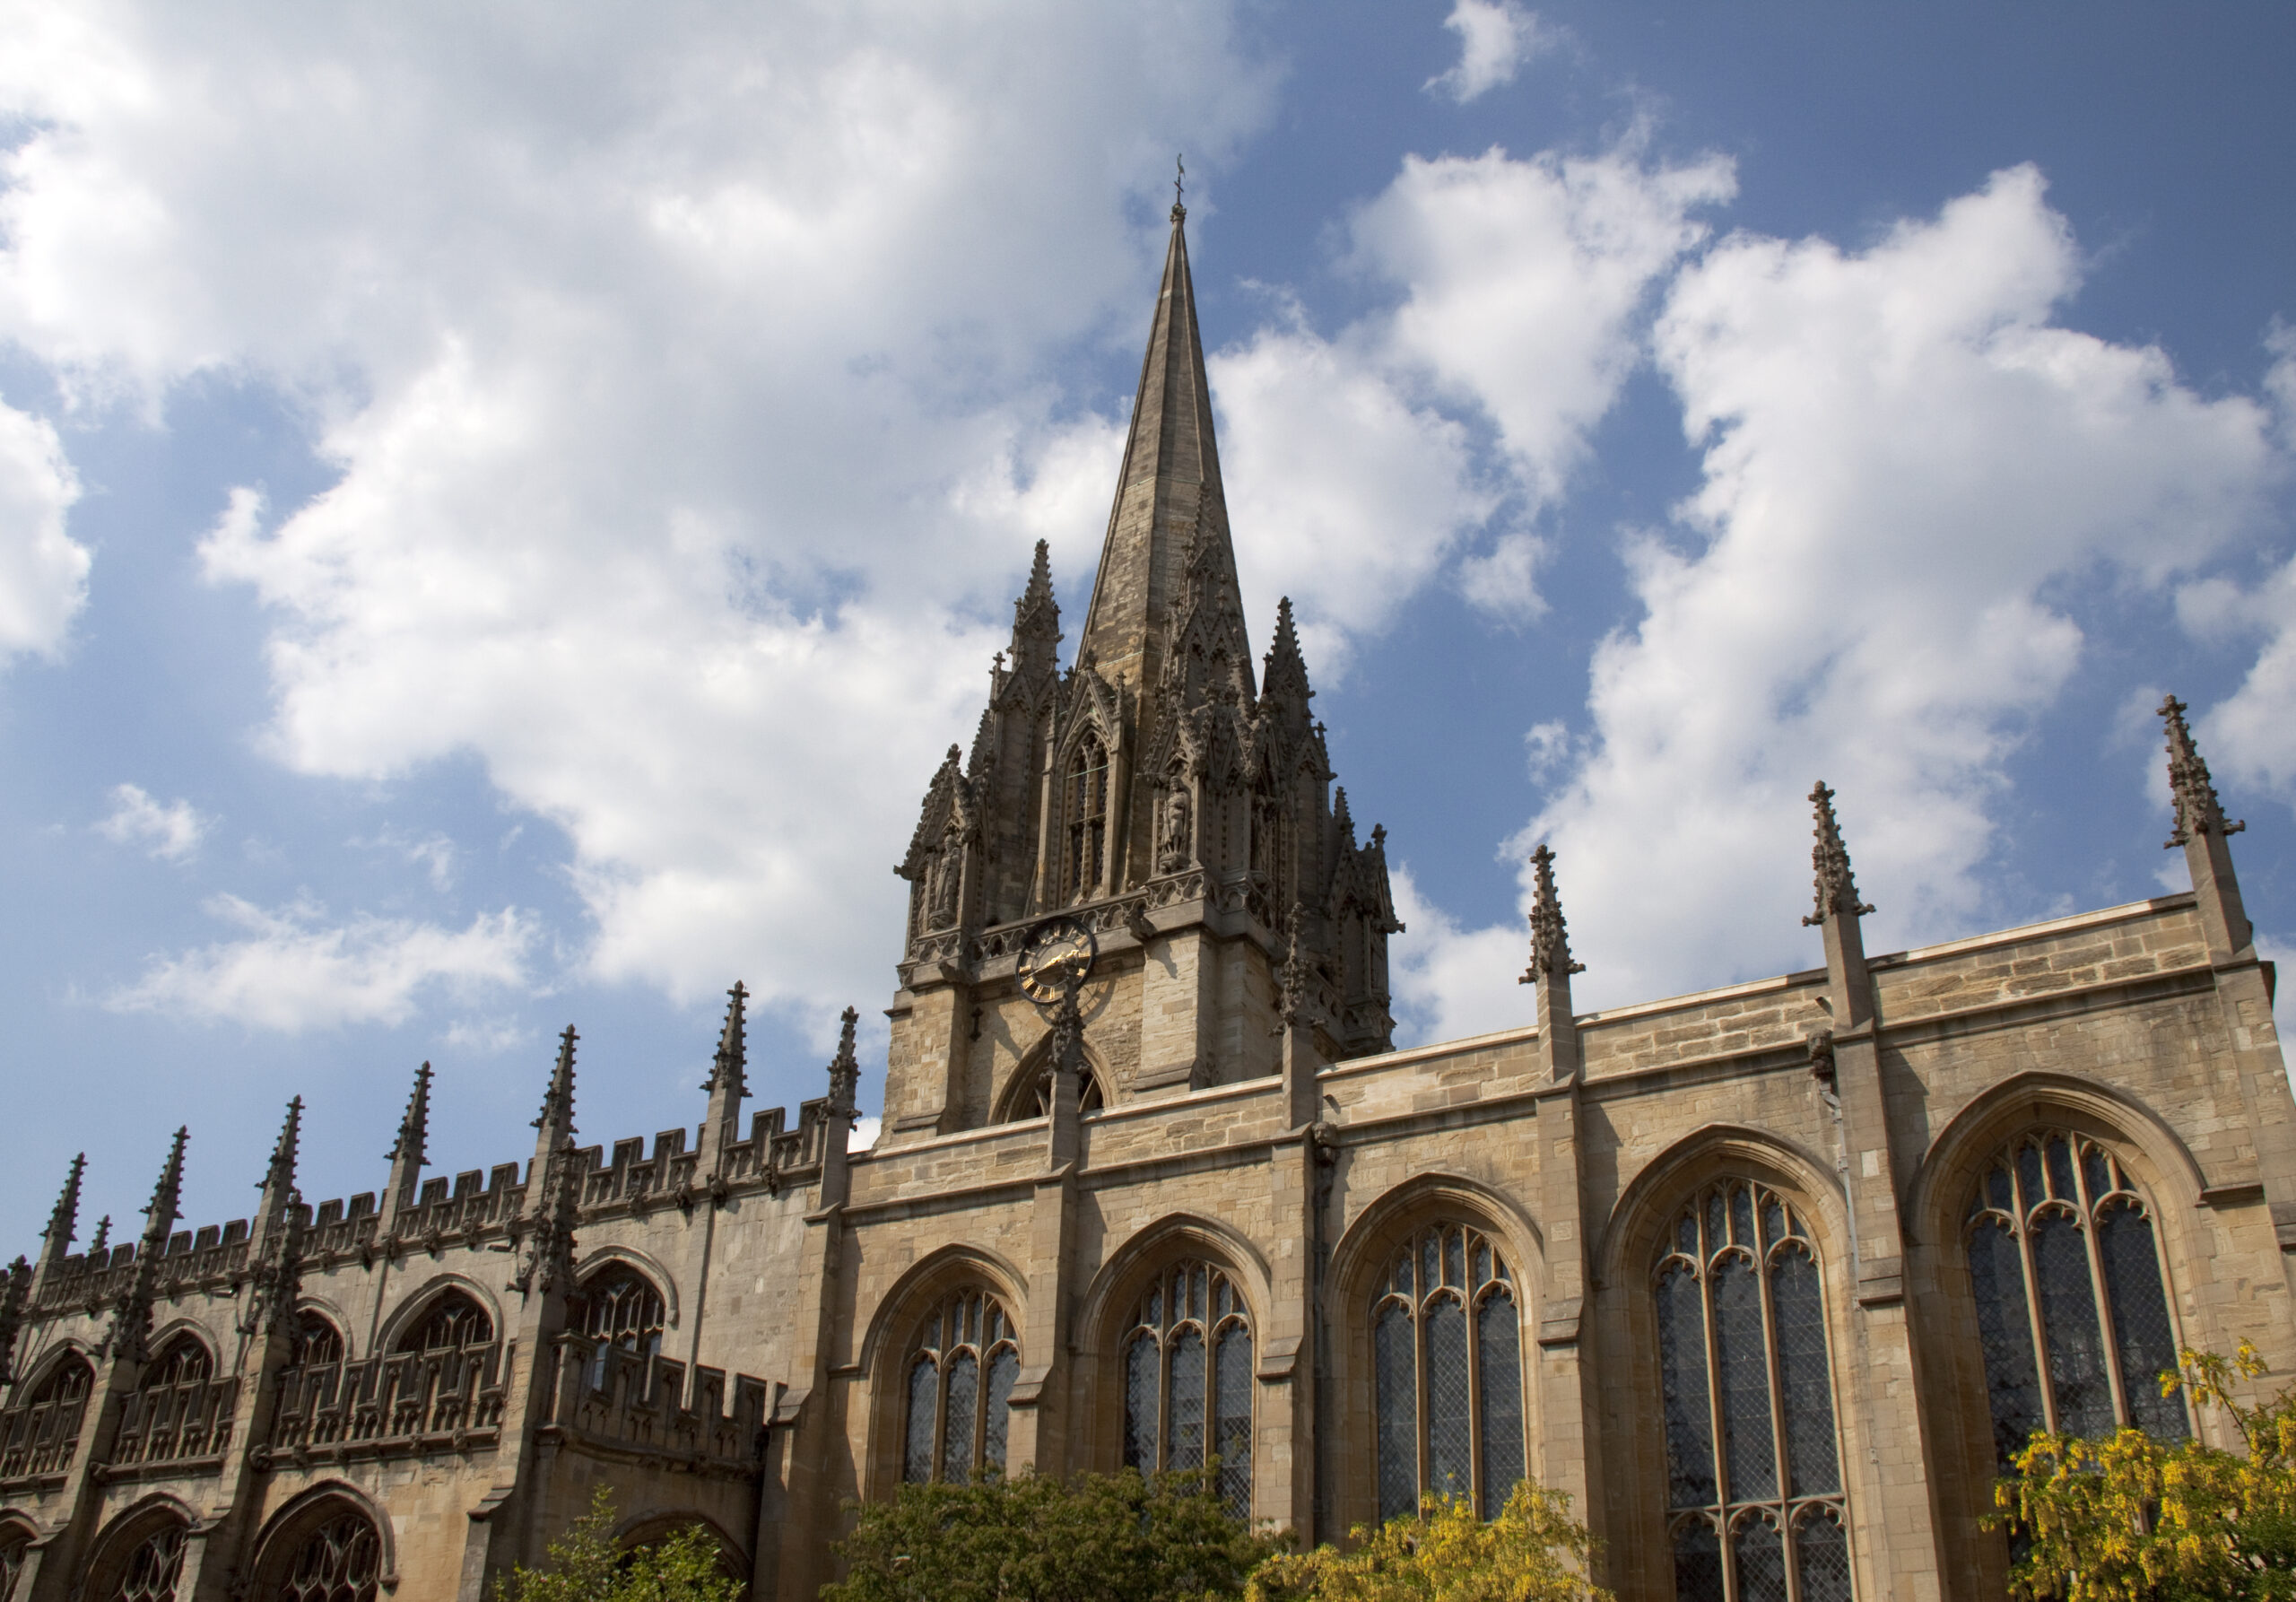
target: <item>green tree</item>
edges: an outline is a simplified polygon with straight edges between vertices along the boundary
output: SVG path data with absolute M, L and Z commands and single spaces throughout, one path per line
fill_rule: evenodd
M 1352 1551 L 1324 1545 L 1308 1554 L 1274 1555 L 1251 1577 L 1248 1602 L 1607 1602 L 1610 1595 L 1584 1578 L 1592 1546 L 1585 1526 L 1569 1518 L 1570 1498 L 1525 1481 L 1518 1484 L 1496 1519 L 1481 1521 L 1465 1500 L 1427 1496 L 1418 1516 L 1400 1515 L 1376 1529 L 1360 1526 L 1352 1532 Z
M 2166 1443 L 2132 1427 L 2097 1440 L 2037 1431 L 1996 1489 L 1995 1527 L 2007 1527 L 2020 1541 L 2009 1579 L 2012 1597 L 2083 1602 L 2296 1602 L 2296 1389 L 2284 1389 L 2268 1402 L 2247 1406 L 2231 1394 L 2235 1380 L 2253 1380 L 2266 1371 L 2253 1347 L 2244 1341 L 2235 1360 L 2188 1350 L 2179 1353 L 2181 1371 L 2160 1377 L 2164 1396 L 2183 1389 L 2197 1406 L 2221 1409 L 2235 1425 L 2244 1450 L 2229 1452 L 2191 1441 Z
M 700 1524 L 685 1527 L 658 1543 L 627 1551 L 617 1546 L 612 1537 L 614 1514 L 612 1493 L 603 1485 L 596 1489 L 589 1511 L 548 1547 L 546 1564 L 541 1569 L 515 1568 L 496 1589 L 497 1602 L 736 1602 L 745 1589 L 722 1574 L 716 1542 Z
M 1202 1471 L 1145 1478 L 1130 1469 L 1116 1475 L 987 1476 L 959 1484 L 903 1484 L 894 1500 L 859 1505 L 857 1522 L 838 1548 L 848 1567 L 847 1578 L 822 1589 L 822 1602 L 1187 1602 L 1239 1596 L 1250 1572 L 1274 1547 L 1226 1512 Z

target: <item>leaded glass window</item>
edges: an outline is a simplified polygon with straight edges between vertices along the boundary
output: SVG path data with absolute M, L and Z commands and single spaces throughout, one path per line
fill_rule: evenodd
M 186 1529 L 180 1524 L 169 1524 L 152 1533 L 132 1551 L 104 1602 L 175 1602 L 185 1556 Z
M 1467 1226 L 1446 1223 L 1426 1227 L 1400 1249 L 1374 1295 L 1370 1312 L 1374 1347 L 1379 1510 L 1382 1519 L 1415 1511 L 1423 1492 L 1465 1499 L 1486 1519 L 1494 1516 L 1524 1474 L 1525 1441 L 1518 1294 L 1502 1255 L 1487 1237 Z
M 665 1333 L 666 1308 L 663 1295 L 648 1277 L 625 1264 L 613 1262 L 582 1282 L 570 1310 L 570 1323 L 597 1344 L 591 1367 L 590 1384 L 596 1389 L 604 1384 L 607 1347 L 618 1347 L 643 1359 L 660 1354 Z
M 204 1343 L 187 1332 L 175 1337 L 152 1359 L 138 1380 L 138 1389 L 150 1390 L 204 1380 L 212 1375 L 213 1361 Z
M 1144 1474 L 1201 1468 L 1216 1458 L 1216 1486 L 1230 1511 L 1239 1519 L 1250 1516 L 1253 1340 L 1248 1310 L 1225 1271 L 1211 1264 L 1191 1260 L 1170 1266 L 1140 1298 L 1123 1338 L 1125 1398 L 1125 1463 Z
M 486 1310 L 464 1291 L 449 1289 L 439 1297 L 423 1315 L 399 1340 L 398 1350 L 406 1354 L 457 1349 L 493 1340 L 491 1320 Z
M 375 1527 L 363 1512 L 345 1511 L 311 1529 L 300 1544 L 276 1593 L 275 1602 L 376 1602 L 379 1578 L 380 1547 Z
M 1654 1267 L 1653 1281 L 1675 1590 L 1680 1602 L 1850 1602 L 1849 1563 L 1822 1283 L 1816 1255 L 1805 1226 L 1785 1198 L 1756 1184 L 1734 1180 L 1715 1184 L 1681 1211 Z
M 1004 1469 L 1011 1390 L 1019 1372 L 1018 1333 L 997 1298 L 976 1287 L 953 1294 L 924 1319 L 910 1346 L 907 1369 L 907 1415 L 903 1443 L 903 1479 L 915 1484 L 938 1478 L 959 1483 L 982 1472 Z
M 18 1583 L 31 1539 L 31 1533 L 18 1526 L 0 1530 L 0 1602 L 11 1602 L 15 1597 Z
M 2065 1130 L 2026 1132 L 1998 1152 L 1974 1189 L 1965 1219 L 1965 1242 L 1996 1454 L 2004 1468 L 2036 1430 L 2047 1429 L 2093 1437 L 2132 1424 L 2162 1440 L 2185 1440 L 2191 1430 L 2182 1395 L 2161 1396 L 2158 1376 L 2178 1367 L 2177 1346 L 2150 1210 L 2118 1159 L 2095 1142 Z
M 331 1365 L 344 1361 L 344 1346 L 341 1332 L 324 1314 L 307 1309 L 297 1313 L 291 1336 L 290 1352 L 286 1367 L 301 1368 Z

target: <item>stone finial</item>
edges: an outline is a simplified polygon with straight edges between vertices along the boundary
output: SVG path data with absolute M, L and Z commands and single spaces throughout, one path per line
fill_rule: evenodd
M 729 1004 L 710 1076 L 700 1088 L 714 1093 L 723 1088 L 735 1097 L 745 1096 L 745 1002 L 749 993 L 739 979 L 728 992 Z
M 304 1106 L 303 1099 L 298 1094 L 288 1105 L 283 1125 L 270 1159 L 265 1178 L 257 1188 L 266 1192 L 266 1199 L 283 1197 L 293 1188 L 300 1138 L 300 1118 Z
M 65 1182 L 52 1212 L 48 1224 L 43 1232 L 44 1247 L 42 1255 L 61 1258 L 74 1238 L 86 1159 L 83 1152 L 75 1155 L 70 1166 Z
M 424 1061 L 417 1069 L 413 1086 L 393 1147 L 386 1159 L 396 1163 L 404 1159 L 413 1170 L 419 1170 L 426 1161 L 429 1090 L 433 1075 L 430 1063 Z
M 187 1127 L 179 1127 L 145 1213 L 147 1220 L 136 1251 L 133 1269 L 115 1302 L 112 1321 L 105 1344 L 124 1362 L 141 1363 L 147 1355 L 147 1341 L 150 1331 L 159 1265 L 166 1250 L 172 1225 L 179 1215 L 178 1205 Z
M 109 1252 L 109 1234 L 111 1220 L 108 1214 L 100 1217 L 91 1237 L 87 1255 L 87 1261 L 91 1267 L 98 1266 L 98 1259 Z
M 831 1110 L 850 1124 L 856 1114 L 858 1079 L 860 1075 L 856 1041 L 857 1010 L 848 1006 L 842 1013 L 839 1045 L 829 1068 Z
M 291 1102 L 264 1181 L 262 1210 L 237 1329 L 244 1336 L 268 1335 L 282 1328 L 291 1315 L 300 1287 L 302 1215 L 294 1188 L 302 1099 L 298 1095 Z
M 544 1132 L 543 1140 L 553 1147 L 561 1137 L 576 1133 L 573 1119 L 575 1080 L 575 1047 L 579 1036 L 570 1023 L 561 1035 L 561 1049 L 540 1111 L 532 1126 Z
M 2174 812 L 2174 828 L 2163 849 L 2174 849 L 2198 836 L 2213 833 L 2222 837 L 2245 831 L 2245 822 L 2226 822 L 2207 764 L 2197 752 L 2185 718 L 2187 705 L 2169 694 L 2157 710 L 2166 723 L 2168 767 Z
M 1813 913 L 1802 920 L 1805 927 L 1819 926 L 1835 915 L 1861 916 L 1874 911 L 1873 906 L 1860 902 L 1853 876 L 1849 857 L 1839 830 L 1833 806 L 1834 792 L 1820 779 L 1808 797 L 1813 805 L 1816 823 L 1813 831 L 1816 842 L 1812 853 L 1815 883 L 1815 902 Z
M 152 1201 L 144 1210 L 148 1220 L 142 1237 L 145 1247 L 155 1245 L 163 1251 L 173 1223 L 180 1215 L 178 1206 L 185 1150 L 187 1141 L 187 1126 L 181 1126 L 174 1135 L 170 1149 L 154 1188 Z
M 1518 981 L 1527 985 L 1552 975 L 1569 975 L 1585 971 L 1583 964 L 1573 960 L 1568 941 L 1567 924 L 1560 906 L 1552 873 L 1553 852 L 1544 842 L 1535 849 L 1530 859 L 1535 870 L 1535 903 L 1528 916 L 1532 945 L 1529 966 Z

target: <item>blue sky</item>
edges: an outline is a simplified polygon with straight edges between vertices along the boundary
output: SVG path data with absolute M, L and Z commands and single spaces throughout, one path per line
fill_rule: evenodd
M 892 864 L 941 749 L 969 734 L 1034 539 L 1048 538 L 1072 634 L 1088 587 L 1161 257 L 1172 154 L 1187 152 L 1191 242 L 1254 638 L 1292 595 L 1355 817 L 1387 824 L 1411 930 L 1395 945 L 1404 1032 L 1429 1040 L 1523 1020 L 1520 858 L 1551 839 L 1592 1006 L 1809 965 L 1806 790 L 1832 781 L 1883 951 L 2179 887 L 2151 707 L 2171 687 L 2192 703 L 2266 953 L 2296 950 L 2296 431 L 2294 14 L 2283 6 L 2039 8 L 1293 4 L 995 6 L 182 8 L 126 3 L 6 7 L 0 94 L 0 981 L 8 1008 L 0 1194 L 6 1250 L 31 1250 L 71 1152 L 91 1152 L 87 1211 L 131 1230 L 175 1124 L 192 1126 L 186 1226 L 243 1215 L 287 1097 L 306 1095 L 306 1196 L 375 1188 L 415 1064 L 436 1063 L 435 1172 L 521 1156 L 559 1027 L 578 1024 L 586 1140 L 692 1123 L 726 987 L 758 992 L 752 1079 L 762 1105 L 820 1093 L 839 1009 L 858 1005 L 880 1050 L 902 903 Z

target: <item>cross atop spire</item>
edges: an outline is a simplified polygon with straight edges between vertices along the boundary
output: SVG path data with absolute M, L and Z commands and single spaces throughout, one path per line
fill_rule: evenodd
M 1233 556 L 1184 229 L 1185 209 L 1175 205 L 1167 255 L 1118 486 L 1079 649 L 1105 676 L 1144 686 L 1158 683 L 1191 556 L 1209 567 L 1220 605 L 1234 611 L 1241 632 Z M 1208 543 L 1200 554 L 1191 548 L 1198 540 Z
M 1875 910 L 1860 902 L 1854 881 L 1849 857 L 1839 830 L 1832 803 L 1836 793 L 1820 779 L 1808 797 L 1813 804 L 1815 821 L 1813 857 L 1815 887 L 1814 911 L 1802 920 L 1805 927 L 1822 924 L 1835 915 L 1862 916 Z
M 1175 199 L 1171 215 L 1176 223 L 1185 219 L 1186 210 L 1183 203 L 1185 170 L 1183 153 L 1176 157 Z
M 2166 696 L 2157 713 L 2166 721 L 2168 769 L 2175 814 L 2174 827 L 2164 849 L 2180 847 L 2196 836 L 2213 833 L 2222 837 L 2245 831 L 2245 822 L 2226 822 L 2207 764 L 2197 752 L 2185 718 L 2187 705 L 2172 695 Z
M 1553 852 L 1544 841 L 1535 850 L 1530 860 L 1535 871 L 1535 902 L 1528 916 L 1532 942 L 1530 965 L 1518 982 L 1529 984 L 1552 975 L 1568 975 L 1584 971 L 1584 964 L 1574 961 L 1569 945 L 1566 922 L 1560 905 L 1552 872 Z

